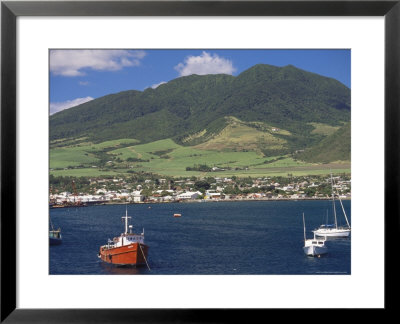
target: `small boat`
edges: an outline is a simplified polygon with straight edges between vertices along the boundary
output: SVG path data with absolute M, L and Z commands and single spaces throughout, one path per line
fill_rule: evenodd
M 68 207 L 64 204 L 54 204 L 49 208 L 63 208 Z
M 338 226 L 337 220 L 335 200 L 335 196 L 333 186 L 333 179 L 331 174 L 332 197 L 333 210 L 334 218 L 334 224 L 324 224 L 319 227 L 313 231 L 314 235 L 320 237 L 342 238 L 350 236 L 351 229 L 346 213 L 339 195 L 338 196 L 343 213 L 347 224 L 347 226 Z
M 56 231 L 54 228 L 50 217 L 49 215 L 50 226 L 51 224 L 51 229 L 49 232 L 49 244 L 52 245 L 58 245 L 62 243 L 62 239 L 61 230 L 59 227 Z
M 325 244 L 326 239 L 317 239 L 314 234 L 314 239 L 307 239 L 306 236 L 306 230 L 305 225 L 304 214 L 303 212 L 303 217 L 304 237 L 304 245 L 303 249 L 304 253 L 308 256 L 319 256 L 328 252 L 328 250 Z
M 49 244 L 52 245 L 58 245 L 62 243 L 62 239 L 61 230 L 60 228 L 56 230 L 50 230 L 49 233 Z
M 172 216 L 177 217 L 181 217 L 181 214 L 176 213 Z
M 113 240 L 108 239 L 108 243 L 100 247 L 98 257 L 103 261 L 110 264 L 119 265 L 139 265 L 148 264 L 147 262 L 148 246 L 144 242 L 144 231 L 140 234 L 132 233 L 132 225 L 127 226 L 129 217 L 126 208 L 126 215 L 121 218 L 125 220 L 125 232 L 118 237 L 114 237 Z

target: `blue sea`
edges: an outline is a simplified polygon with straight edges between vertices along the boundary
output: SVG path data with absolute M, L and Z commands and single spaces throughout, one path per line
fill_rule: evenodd
M 351 271 L 351 238 L 326 241 L 329 253 L 319 258 L 305 256 L 302 249 L 304 240 L 302 213 L 305 215 L 307 238 L 311 238 L 313 229 L 326 222 L 327 217 L 333 223 L 332 202 L 328 201 L 264 201 L 176 203 L 154 204 L 131 204 L 127 206 L 134 232 L 145 232 L 145 243 L 149 246 L 148 263 L 150 270 L 147 266 L 135 267 L 118 267 L 105 264 L 97 257 L 100 246 L 124 231 L 124 224 L 121 217 L 125 215 L 125 205 L 109 205 L 74 208 L 50 209 L 51 220 L 55 228 L 61 227 L 63 239 L 62 245 L 49 247 L 49 273 L 53 275 L 71 274 L 86 275 L 130 274 L 141 275 L 228 275 L 257 275 L 285 275 L 304 274 L 321 275 L 338 274 L 349 275 Z M 351 201 L 343 201 L 347 216 L 351 217 Z M 344 225 L 346 221 L 338 204 L 338 223 Z M 182 217 L 173 217 L 173 213 L 181 213 Z

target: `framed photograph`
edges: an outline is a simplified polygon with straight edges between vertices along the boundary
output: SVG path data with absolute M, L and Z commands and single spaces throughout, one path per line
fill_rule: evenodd
M 11 322 L 86 322 L 91 320 L 107 322 L 180 321 L 233 322 L 235 314 L 275 309 L 358 308 L 391 309 L 394 302 L 390 297 L 396 279 L 388 255 L 396 255 L 394 239 L 398 234 L 398 197 L 398 160 L 399 22 L 400 4 L 396 1 L 258 1 L 252 2 L 230 1 L 25 2 L 5 1 L 1 5 L 2 43 L 1 148 L 2 152 L 1 243 L 1 321 Z M 316 293 L 324 295 L 323 300 L 310 298 Z

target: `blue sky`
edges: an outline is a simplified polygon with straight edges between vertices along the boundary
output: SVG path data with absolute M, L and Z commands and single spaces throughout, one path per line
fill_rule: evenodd
M 290 64 L 305 70 L 336 79 L 350 88 L 351 76 L 351 50 L 219 50 L 209 49 L 187 50 L 144 50 L 50 50 L 50 114 L 105 95 L 133 89 L 141 91 L 149 87 L 153 87 L 181 76 L 193 74 L 209 74 L 224 73 L 236 76 L 256 64 L 262 63 L 278 66 L 284 66 Z

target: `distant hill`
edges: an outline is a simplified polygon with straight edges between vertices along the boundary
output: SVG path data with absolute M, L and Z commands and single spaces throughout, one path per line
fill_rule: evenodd
M 50 140 L 84 137 L 91 141 L 96 142 L 125 138 L 137 139 L 143 144 L 171 137 L 177 144 L 189 146 L 199 145 L 203 147 L 234 150 L 235 141 L 229 140 L 225 148 L 221 139 L 224 131 L 225 136 L 236 127 L 240 127 L 249 140 L 250 128 L 261 133 L 254 133 L 258 139 L 256 144 L 252 143 L 248 148 L 260 151 L 267 155 L 288 153 L 315 146 L 327 137 L 323 134 L 315 131 L 314 124 L 337 127 L 350 122 L 350 89 L 336 80 L 305 71 L 290 65 L 283 67 L 259 64 L 243 72 L 236 77 L 229 75 L 192 75 L 175 79 L 154 89 L 149 88 L 143 91 L 134 90 L 108 95 L 60 112 L 50 116 Z M 241 143 L 237 139 L 238 147 L 244 147 Z

